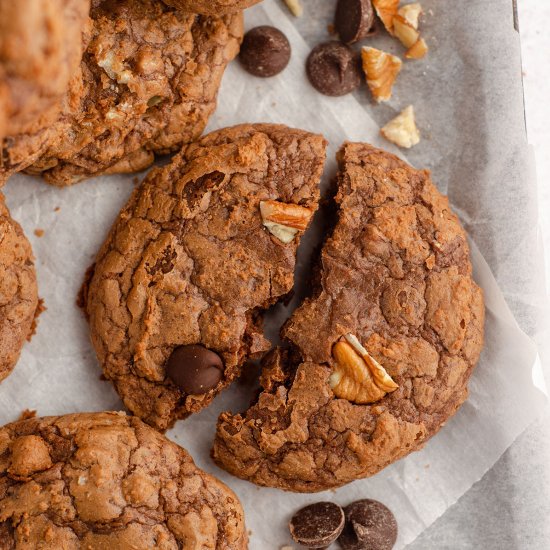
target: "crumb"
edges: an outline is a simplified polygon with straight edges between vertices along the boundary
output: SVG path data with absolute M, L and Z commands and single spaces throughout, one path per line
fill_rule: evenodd
M 252 536 L 252 531 L 250 528 L 248 531 L 248 535 L 249 537 Z
M 54 209 L 54 212 L 59 212 L 60 210 L 60 206 L 56 206 Z
M 17 421 L 21 421 L 29 419 L 37 417 L 36 416 L 36 410 L 26 409 L 21 412 L 21 413 L 17 420 Z
M 34 318 L 32 322 L 30 332 L 27 337 L 27 341 L 31 341 L 32 338 L 36 332 L 38 321 L 37 323 L 38 318 L 41 314 L 43 312 L 47 309 L 44 304 L 44 298 L 39 298 L 37 307 L 35 311 Z
M 40 238 L 41 237 L 44 235 L 45 231 L 42 229 L 35 229 L 34 232 L 35 235 Z
M 335 26 L 333 24 L 329 24 L 328 26 L 327 24 L 327 30 L 330 36 L 331 35 L 335 35 L 336 33 Z
M 137 186 L 139 183 L 139 179 L 136 175 L 136 177 L 134 177 L 132 181 L 135 186 Z
M 426 464 L 424 467 L 425 469 L 429 469 L 430 468 L 430 464 Z
M 280 548 L 280 550 L 294 550 L 292 546 L 285 545 Z

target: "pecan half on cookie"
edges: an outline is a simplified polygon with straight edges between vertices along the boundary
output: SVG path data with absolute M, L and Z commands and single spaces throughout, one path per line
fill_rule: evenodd
M 47 182 L 60 186 L 69 185 L 94 175 L 136 171 L 145 168 L 153 162 L 155 154 L 163 154 L 177 150 L 200 135 L 216 105 L 217 92 L 226 66 L 238 52 L 243 33 L 242 13 L 218 17 L 199 16 L 174 9 L 157 0 L 98 0 L 92 4 L 90 39 L 77 75 L 71 81 L 59 115 L 46 132 L 17 134 L 6 138 L 1 154 L 0 181 L 16 171 L 24 170 L 32 174 L 41 174 Z
M 136 418 L 120 413 L 92 413 L 30 419 L 9 424 L 0 429 L 0 547 L 9 549 L 36 548 L 67 549 L 174 550 L 181 548 L 200 548 L 216 550 L 243 550 L 248 547 L 242 507 L 235 494 L 221 482 L 197 468 L 187 452 Z
M 127 407 L 135 414 L 158 429 L 166 429 L 178 419 L 203 408 L 225 387 L 240 374 L 245 360 L 264 354 L 270 347 L 261 328 L 262 312 L 292 290 L 297 246 L 317 207 L 319 195 L 318 185 L 324 165 L 326 141 L 320 136 L 282 126 L 261 124 L 239 126 L 215 132 L 184 148 L 167 167 L 154 169 L 121 212 L 97 257 L 94 271 L 84 291 L 93 344 L 106 377 L 112 381 Z
M 365 144 L 347 144 L 339 151 L 337 222 L 322 251 L 315 293 L 294 312 L 281 331 L 290 348 L 273 351 L 266 360 L 262 379 L 263 391 L 254 405 L 243 414 L 220 416 L 213 454 L 217 463 L 233 474 L 261 485 L 303 492 L 321 491 L 369 476 L 421 446 L 453 415 L 467 397 L 467 383 L 479 357 L 483 341 L 484 307 L 482 293 L 473 280 L 466 235 L 448 203 L 431 182 L 428 171 L 417 171 L 396 157 Z
M 262 0 L 163 0 L 168 4 L 173 6 L 179 9 L 194 13 L 210 15 L 219 15 L 231 13 L 247 8 L 261 1 Z
M 0 381 L 10 374 L 18 359 L 25 340 L 30 337 L 33 330 L 33 323 L 38 307 L 37 283 L 31 246 L 18 223 L 12 219 L 4 201 L 4 197 L 0 192 Z

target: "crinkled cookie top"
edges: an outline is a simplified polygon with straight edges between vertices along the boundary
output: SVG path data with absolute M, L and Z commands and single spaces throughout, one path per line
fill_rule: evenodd
M 90 4 L 90 0 L 0 0 L 0 144 L 3 136 L 24 133 L 38 133 L 54 121 L 59 112 L 60 101 L 67 91 L 69 81 L 80 64 L 83 47 L 83 35 L 86 29 Z
M 4 196 L 0 192 L 0 381 L 4 379 L 13 369 L 19 357 L 24 342 L 31 334 L 36 311 L 38 306 L 37 283 L 31 246 L 19 225 L 12 219 L 4 201 Z
M 15 550 L 42 548 L 73 550 L 88 549 L 146 550 L 209 549 L 243 550 L 248 546 L 242 508 L 235 494 L 219 481 L 197 468 L 187 452 L 138 420 L 123 413 L 91 413 L 23 420 L 0 428 L 0 547 Z
M 433 185 L 428 172 L 416 170 L 394 156 L 368 145 L 348 143 L 339 152 L 337 219 L 333 232 L 324 244 L 316 276 L 317 288 L 283 327 L 282 334 L 290 348 L 276 350 L 264 361 L 263 389 L 256 403 L 245 414 L 224 414 L 220 417 L 213 454 L 218 464 L 235 475 L 261 485 L 303 492 L 320 491 L 371 475 L 423 445 L 451 417 L 467 397 L 467 383 L 481 351 L 483 340 L 484 309 L 482 293 L 472 279 L 467 237 L 447 201 Z
M 127 407 L 135 414 L 158 429 L 166 429 L 176 420 L 203 408 L 240 374 L 245 361 L 264 354 L 271 346 L 263 335 L 262 312 L 292 290 L 297 245 L 317 206 L 319 195 L 318 187 L 325 159 L 325 140 L 320 136 L 278 125 L 243 125 L 215 132 L 188 146 L 167 166 L 153 170 L 122 210 L 100 251 L 85 295 L 92 340 L 106 377 L 112 381 Z M 167 375 L 166 363 L 177 348 L 188 345 L 200 345 L 218 354 L 223 364 L 223 372 L 216 386 L 200 394 L 187 392 Z M 270 225 L 264 215 L 286 224 L 296 212 L 305 216 L 296 229 Z
M 6 179 L 11 173 L 22 170 L 41 175 L 51 184 L 68 185 L 94 175 L 141 170 L 151 164 L 155 153 L 161 154 L 173 151 L 199 137 L 216 105 L 217 93 L 226 65 L 238 52 L 243 30 L 242 13 L 237 13 L 223 17 L 205 17 L 174 9 L 157 0 L 105 0 L 92 3 L 89 41 L 78 72 L 72 79 L 59 116 L 46 132 L 14 135 L 7 139 L 2 152 L 3 166 L 0 177 Z

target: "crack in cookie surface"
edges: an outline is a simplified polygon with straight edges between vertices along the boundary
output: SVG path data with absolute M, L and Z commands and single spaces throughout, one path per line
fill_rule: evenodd
M 184 148 L 169 166 L 153 170 L 120 214 L 100 252 L 87 290 L 86 309 L 89 316 L 92 340 L 106 377 L 111 379 L 129 410 L 158 429 L 166 429 L 176 420 L 201 409 L 239 375 L 246 360 L 263 355 L 270 347 L 261 328 L 261 312 L 292 291 L 296 251 L 303 231 L 317 207 L 319 196 L 318 186 L 324 164 L 326 144 L 323 137 L 277 125 L 243 125 L 213 133 Z M 188 395 L 167 376 L 165 364 L 177 347 L 198 344 L 214 351 L 223 359 L 223 377 L 214 388 L 199 395 Z M 265 228 L 260 206 L 261 201 L 275 201 L 283 208 L 311 212 L 299 233 L 289 242 L 282 242 Z
M 234 493 L 218 480 L 197 468 L 187 452 L 134 417 L 129 417 L 122 413 L 92 413 L 30 419 L 10 424 L 0 429 L 0 541 L 3 549 L 36 548 L 45 543 L 50 548 L 78 549 L 83 548 L 151 549 L 174 550 L 182 548 L 206 548 L 214 550 L 243 550 L 248 546 L 242 507 Z
M 16 134 L 6 140 L 2 151 L 3 163 L 0 178 L 6 179 L 12 172 L 24 170 L 32 174 L 40 174 L 50 183 L 61 186 L 72 184 L 92 175 L 137 171 L 151 165 L 155 154 L 166 154 L 197 138 L 203 131 L 209 117 L 215 108 L 218 89 L 226 66 L 238 52 L 243 32 L 242 13 L 237 13 L 221 17 L 207 17 L 176 10 L 156 0 L 93 1 L 88 45 L 77 73 L 71 80 L 69 89 L 62 102 L 61 112 L 50 128 L 43 132 Z
M 25 340 L 31 336 L 36 313 L 39 307 L 38 300 L 36 275 L 34 267 L 34 261 L 31 246 L 18 223 L 12 219 L 4 201 L 4 197 L 0 192 L 0 381 L 10 374 L 18 359 Z
M 213 455 L 219 465 L 235 475 L 261 485 L 308 493 L 335 487 L 372 474 L 420 447 L 451 417 L 467 397 L 467 382 L 478 359 L 483 343 L 484 306 L 481 290 L 473 283 L 466 235 L 446 198 L 439 194 L 426 171 L 415 170 L 396 157 L 365 144 L 345 144 L 339 153 L 338 219 L 332 233 L 323 246 L 315 295 L 305 300 L 283 327 L 282 335 L 291 348 L 274 350 L 264 361 L 263 390 L 254 406 L 242 414 L 223 413 L 219 420 Z M 352 334 L 395 383 L 368 405 L 337 398 L 331 388 L 331 377 L 338 368 L 333 356 L 333 346 L 344 336 Z

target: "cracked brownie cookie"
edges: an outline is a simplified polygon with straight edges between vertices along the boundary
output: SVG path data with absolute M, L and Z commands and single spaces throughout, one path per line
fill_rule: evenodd
M 267 357 L 262 377 L 263 392 L 247 412 L 240 414 L 223 413 L 219 420 L 213 455 L 217 463 L 234 475 L 261 485 L 302 492 L 322 491 L 371 475 L 420 447 L 453 415 L 467 397 L 467 384 L 479 356 L 483 341 L 484 306 L 481 290 L 473 283 L 466 235 L 448 203 L 431 182 L 428 171 L 417 171 L 396 157 L 366 144 L 345 144 L 338 154 L 340 169 L 337 181 L 337 222 L 322 251 L 317 274 L 318 283 L 314 292 L 295 312 L 281 330 L 289 348 L 275 350 Z
M 0 0 L 0 144 L 2 136 L 29 133 L 39 133 L 54 120 L 58 113 L 60 100 L 66 93 L 70 79 L 80 64 L 83 46 L 83 33 L 86 27 L 90 5 L 89 0 Z
M 180 9 L 194 13 L 209 15 L 219 15 L 237 12 L 238 11 L 249 7 L 261 1 L 262 0 L 163 0 L 168 4 Z
M 243 31 L 241 13 L 220 17 L 207 17 L 183 12 L 167 6 L 157 0 L 94 1 L 91 11 L 92 25 L 90 40 L 77 75 L 72 79 L 59 116 L 46 133 L 14 135 L 6 139 L 3 148 L 0 181 L 16 171 L 25 170 L 33 174 L 41 174 L 48 183 L 65 186 L 94 175 L 141 170 L 151 164 L 155 154 L 168 153 L 197 138 L 202 132 L 216 104 L 217 91 L 227 63 L 238 53 Z
M 134 417 L 129 417 L 122 413 L 92 413 L 30 419 L 9 424 L 0 429 L 0 547 L 16 550 L 25 548 L 88 549 L 146 550 L 150 549 L 175 550 L 179 548 L 192 549 L 243 550 L 248 546 L 242 508 L 235 494 L 221 482 L 197 468 L 187 452 Z
M 271 347 L 262 332 L 262 312 L 292 290 L 296 253 L 301 234 L 307 227 L 316 209 L 319 196 L 318 185 L 324 165 L 326 143 L 323 137 L 283 126 L 258 124 L 237 126 L 215 132 L 184 148 L 168 166 L 154 169 L 132 196 L 120 214 L 99 253 L 88 283 L 83 289 L 84 306 L 89 317 L 92 341 L 106 377 L 112 381 L 127 407 L 135 414 L 156 428 L 164 430 L 177 420 L 203 408 L 225 387 L 240 374 L 245 361 L 263 354 Z
M 30 337 L 33 330 L 33 324 L 38 307 L 37 283 L 31 247 L 20 226 L 11 217 L 4 201 L 4 197 L 0 192 L 0 381 L 7 377 L 14 367 L 18 359 L 25 340 Z

